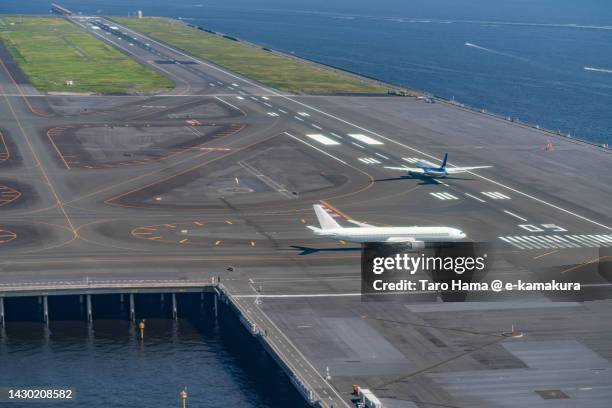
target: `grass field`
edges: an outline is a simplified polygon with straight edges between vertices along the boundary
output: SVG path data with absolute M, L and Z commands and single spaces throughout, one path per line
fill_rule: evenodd
M 1 16 L 0 21 L 0 38 L 33 85 L 40 91 L 104 93 L 140 93 L 166 90 L 173 87 L 173 83 L 164 76 L 140 64 L 91 35 L 82 31 L 62 18 L 50 17 L 13 17 Z M 74 82 L 73 87 L 65 84 L 70 80 Z
M 317 65 L 267 51 L 261 48 L 243 42 L 235 41 L 190 27 L 177 20 L 162 18 L 146 18 L 142 19 L 117 17 L 112 18 L 118 23 L 162 41 L 198 57 L 209 61 L 276 89 L 297 93 L 387 93 L 387 88 L 372 82 Z

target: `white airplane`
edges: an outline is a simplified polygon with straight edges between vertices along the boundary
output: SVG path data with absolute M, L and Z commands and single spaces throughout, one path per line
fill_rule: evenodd
M 347 228 L 340 226 L 324 208 L 320 205 L 313 205 L 320 227 L 308 226 L 315 234 L 343 241 L 359 243 L 370 242 L 396 244 L 405 244 L 409 245 L 414 249 L 423 249 L 426 242 L 452 242 L 460 240 L 467 236 L 459 229 L 447 227 L 378 227 L 363 223 L 351 220 L 348 221 L 358 226 Z
M 407 167 L 384 167 L 388 169 L 405 171 L 410 175 L 425 176 L 437 178 L 478 169 L 490 168 L 493 166 L 456 167 L 446 168 L 448 153 L 446 153 L 442 164 L 439 166 L 425 160 L 417 160 L 415 164 L 417 167 L 413 168 Z

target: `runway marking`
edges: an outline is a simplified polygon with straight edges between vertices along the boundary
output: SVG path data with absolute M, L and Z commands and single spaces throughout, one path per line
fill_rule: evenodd
M 401 159 L 412 164 L 416 163 L 419 159 L 420 158 L 410 157 L 404 157 Z
M 298 115 L 305 117 L 309 117 L 310 115 L 309 113 L 305 112 L 298 112 Z
M 335 156 L 324 151 L 313 145 L 302 140 L 287 132 L 282 133 L 302 143 L 332 158 L 348 166 L 347 162 L 344 161 Z
M 382 163 L 378 160 L 370 157 L 365 157 L 367 158 L 359 158 L 358 160 L 364 163 L 369 164 L 378 164 Z
M 17 238 L 17 234 L 11 231 L 5 230 L 0 229 L 0 244 L 4 244 L 9 242 L 12 241 Z
M 269 100 L 269 98 L 265 96 L 261 96 L 261 99 L 268 100 Z
M 235 87 L 239 87 L 239 85 L 235 83 L 230 84 Z
M 432 196 L 441 200 L 458 200 L 459 198 L 449 193 L 443 192 L 433 192 L 428 194 L 432 195 Z
M 284 114 L 288 114 L 287 113 L 286 111 L 282 109 L 278 109 L 278 111 Z
M 352 134 L 348 134 L 348 136 L 366 144 L 371 145 L 383 145 L 384 143 L 365 135 L 361 134 L 357 134 L 351 133 Z
M 304 120 L 298 116 L 294 116 L 294 118 L 298 120 L 303 122 Z
M 336 141 L 321 134 L 307 134 L 306 136 L 324 145 L 339 145 L 340 143 Z
M 15 201 L 16 200 L 20 197 L 21 197 L 22 193 L 10 187 L 6 186 L 0 186 L 0 207 L 8 204 Z
M 553 250 L 534 257 L 532 259 L 536 260 L 549 255 L 559 252 L 559 250 Z
M 519 249 L 553 249 L 576 248 L 587 248 L 612 247 L 612 235 L 602 234 L 593 234 L 585 235 L 568 234 L 564 235 L 535 235 L 513 236 L 500 236 L 499 239 Z
M 485 203 L 486 203 L 486 201 L 478 197 L 468 193 L 465 193 L 465 195 L 480 202 Z
M 352 142 L 350 143 L 362 149 L 365 149 L 365 147 L 358 144 L 354 142 Z
M 491 198 L 495 200 L 503 200 L 510 199 L 510 197 L 506 195 L 499 192 L 482 192 L 480 193 Z
M 244 100 L 244 97 L 240 96 L 235 97 L 240 100 Z
M 319 202 L 329 214 L 335 217 L 339 217 L 343 218 L 347 220 L 352 220 L 353 218 L 348 215 L 337 208 L 328 202 L 324 200 L 319 200 Z
M 272 108 L 273 106 L 270 104 L 266 102 L 263 103 L 263 104 L 268 107 Z
M 244 168 L 260 180 L 265 184 L 282 195 L 286 198 L 291 199 L 296 199 L 298 196 L 293 194 L 282 185 L 269 177 L 263 174 L 257 169 L 251 165 L 244 161 L 239 161 L 238 164 Z
M 581 263 L 581 264 L 576 265 L 561 272 L 563 274 L 567 273 L 580 268 L 607 258 L 609 258 L 607 256 L 599 257 L 599 256 L 595 258 Z
M 522 221 L 527 222 L 528 220 L 522 217 L 507 210 L 503 210 L 503 212 L 509 215 Z
M 330 132 L 331 135 L 339 139 L 343 139 L 343 137 L 333 132 Z
M 311 124 L 311 126 L 319 130 L 323 130 L 321 129 L 323 128 L 315 124 Z
M 375 155 L 377 155 L 377 156 L 382 158 L 386 160 L 389 160 L 389 157 L 386 156 L 376 152 Z
M 267 112 L 267 115 L 274 117 L 278 117 L 279 115 L 278 113 L 274 112 Z
M 234 105 L 216 96 L 214 98 L 231 107 L 239 111 L 244 114 L 244 113 L 241 109 Z

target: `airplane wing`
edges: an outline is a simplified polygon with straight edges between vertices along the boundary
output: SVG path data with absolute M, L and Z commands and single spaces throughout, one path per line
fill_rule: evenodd
M 365 223 L 354 220 L 346 220 L 351 223 L 359 226 L 360 227 L 375 227 L 375 226 Z
M 421 168 L 417 168 L 401 167 L 385 167 L 387 166 L 383 167 L 387 169 L 398 170 L 407 172 L 423 174 L 424 172 L 425 171 Z
M 490 168 L 494 166 L 474 166 L 472 167 L 453 167 L 451 168 L 447 167 L 446 170 L 448 174 L 453 174 L 465 172 L 478 169 Z

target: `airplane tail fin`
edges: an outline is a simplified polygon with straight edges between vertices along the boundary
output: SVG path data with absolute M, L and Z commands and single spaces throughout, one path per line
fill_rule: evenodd
M 313 205 L 314 210 L 322 230 L 337 229 L 341 227 L 331 216 L 321 205 Z
M 445 153 L 445 155 L 442 163 L 440 167 L 440 169 L 444 169 L 446 167 L 447 163 L 448 153 Z

